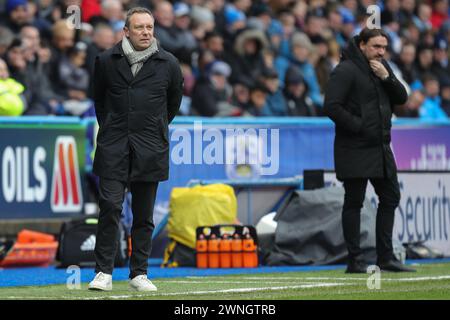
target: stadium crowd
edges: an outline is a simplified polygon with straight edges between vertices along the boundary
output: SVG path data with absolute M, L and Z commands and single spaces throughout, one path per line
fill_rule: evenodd
M 184 94 L 179 115 L 197 115 L 210 117 L 233 116 L 322 116 L 323 91 L 330 73 L 339 62 L 341 48 L 345 47 L 348 40 L 362 29 L 371 18 L 367 11 L 367 6 L 376 5 L 380 8 L 380 25 L 390 36 L 390 44 L 386 58 L 397 76 L 407 88 L 409 98 L 406 104 L 396 107 L 396 117 L 419 117 L 425 119 L 447 119 L 450 115 L 450 78 L 449 49 L 450 33 L 449 0 L 331 0 L 188 0 L 171 2 L 160 0 L 0 0 L 0 115 L 70 115 L 82 117 L 94 115 L 90 80 L 96 55 L 110 48 L 122 38 L 125 14 L 128 9 L 138 5 L 151 9 L 155 19 L 155 36 L 163 47 L 178 57 L 184 78 Z M 75 29 L 65 22 L 67 17 L 74 17 L 73 4 L 81 9 L 80 23 Z

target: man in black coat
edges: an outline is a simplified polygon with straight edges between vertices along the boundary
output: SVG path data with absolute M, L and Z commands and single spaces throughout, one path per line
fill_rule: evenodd
M 366 273 L 367 268 L 360 246 L 360 212 L 364 201 L 367 182 L 371 182 L 379 199 L 376 223 L 376 236 L 377 264 L 381 270 L 396 271 L 413 271 L 396 260 L 393 253 L 392 239 L 395 211 L 400 199 L 400 192 L 394 155 L 390 147 L 391 137 L 391 118 L 394 105 L 406 103 L 407 94 L 405 89 L 395 76 L 383 57 L 388 45 L 388 37 L 382 29 L 363 29 L 360 34 L 351 40 L 348 47 L 343 53 L 342 60 L 332 73 L 326 88 L 324 111 L 335 123 L 334 159 L 337 178 L 344 183 L 345 195 L 342 215 L 343 231 L 349 254 L 349 259 L 346 273 Z
M 151 238 L 154 227 L 153 220 L 153 210 L 158 182 L 168 179 L 169 157 L 168 125 L 173 119 L 179 110 L 182 94 L 183 80 L 181 70 L 175 57 L 161 48 L 153 36 L 154 18 L 148 9 L 136 7 L 128 11 L 124 29 L 125 37 L 117 45 L 101 54 L 96 59 L 93 83 L 95 107 L 99 128 L 93 172 L 99 176 L 99 200 L 100 212 L 95 249 L 96 267 L 96 276 L 90 284 L 88 289 L 101 290 L 111 290 L 113 265 L 118 243 L 118 229 L 125 189 L 128 185 L 132 194 L 133 225 L 131 230 L 132 246 L 132 253 L 130 261 L 130 288 L 139 291 L 155 291 L 156 288 L 147 277 L 148 260 L 151 249 Z

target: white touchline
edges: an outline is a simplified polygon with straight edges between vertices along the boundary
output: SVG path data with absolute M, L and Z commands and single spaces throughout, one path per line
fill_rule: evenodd
M 368 277 L 264 277 L 263 280 L 296 280 L 300 281 L 305 280 L 339 280 L 347 281 L 358 280 L 362 280 L 366 281 Z M 386 278 L 382 277 L 382 281 L 418 281 L 439 280 L 443 280 L 450 279 L 450 275 L 445 275 L 443 276 L 417 277 L 403 278 Z M 236 279 L 247 280 L 253 280 L 262 279 L 257 277 L 243 277 L 241 278 L 234 278 L 231 280 L 238 280 Z
M 245 288 L 231 289 L 215 290 L 193 291 L 166 293 L 141 294 L 131 295 L 108 295 L 93 297 L 83 297 L 63 296 L 60 298 L 71 299 L 93 300 L 108 299 L 117 299 L 136 298 L 141 297 L 164 296 L 193 295 L 215 294 L 226 293 L 242 293 L 246 292 L 267 291 L 276 291 L 290 289 L 302 289 L 322 287 L 344 286 L 351 284 L 335 283 L 320 283 L 318 284 L 308 284 L 288 286 L 267 287 L 255 288 Z M 8 296 L 10 297 L 4 297 L 7 299 L 31 299 L 29 297 Z M 55 299 L 55 297 L 44 297 L 40 296 L 37 298 L 45 299 Z M 35 299 L 38 297 L 33 297 Z

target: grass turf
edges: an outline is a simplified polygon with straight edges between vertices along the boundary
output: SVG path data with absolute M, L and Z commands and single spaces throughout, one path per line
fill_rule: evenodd
M 69 290 L 66 285 L 15 287 L 6 287 L 0 288 L 0 299 L 11 300 L 29 299 L 33 300 L 44 299 L 56 300 L 65 299 L 73 300 L 84 299 L 115 300 L 119 299 L 128 300 L 162 299 L 219 300 L 273 299 L 292 300 L 333 300 L 348 299 L 352 300 L 383 299 L 391 300 L 404 299 L 446 299 L 450 299 L 450 263 L 415 265 L 417 273 L 392 273 L 384 272 L 380 274 L 381 280 L 379 289 L 369 289 L 367 285 L 370 274 L 345 274 L 343 270 L 262 274 L 198 277 L 151 279 L 158 288 L 157 292 L 150 293 L 134 292 L 129 291 L 127 281 L 118 281 L 113 283 L 113 291 L 109 292 L 87 291 L 87 283 L 81 283 L 81 290 Z

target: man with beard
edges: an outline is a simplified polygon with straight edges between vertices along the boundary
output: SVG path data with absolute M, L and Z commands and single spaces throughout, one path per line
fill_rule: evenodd
M 360 214 L 364 199 L 368 180 L 372 184 L 379 199 L 376 221 L 376 240 L 377 264 L 381 270 L 398 272 L 403 271 L 415 271 L 406 267 L 394 257 L 392 242 L 395 210 L 400 200 L 400 191 L 395 160 L 390 145 L 391 139 L 390 135 L 392 111 L 395 104 L 404 104 L 408 97 L 405 89 L 395 76 L 383 57 L 388 45 L 388 37 L 382 29 L 366 29 L 351 40 L 340 63 L 332 73 L 326 88 L 324 111 L 335 123 L 334 161 L 337 178 L 343 182 L 345 192 L 342 216 L 343 232 L 349 255 L 346 273 L 366 273 L 367 267 L 360 245 Z

